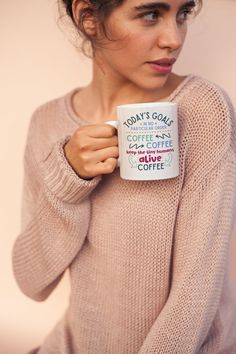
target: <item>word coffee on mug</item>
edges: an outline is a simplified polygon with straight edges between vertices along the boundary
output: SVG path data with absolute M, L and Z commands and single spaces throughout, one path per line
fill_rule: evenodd
M 177 103 L 171 102 L 154 102 L 149 103 L 142 103 L 121 105 L 117 106 L 117 121 L 108 121 L 107 123 L 117 128 L 118 132 L 119 163 L 120 169 L 120 174 L 121 178 L 131 180 L 155 180 L 172 178 L 179 175 L 179 155 L 178 132 L 177 109 Z

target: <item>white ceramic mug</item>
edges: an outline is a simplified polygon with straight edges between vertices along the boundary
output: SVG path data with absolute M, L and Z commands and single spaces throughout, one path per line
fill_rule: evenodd
M 106 121 L 105 123 L 112 125 L 118 130 L 118 142 L 119 154 L 118 165 L 120 168 L 120 174 L 121 178 L 129 180 L 156 180 L 173 178 L 179 175 L 179 155 L 178 132 L 177 109 L 177 103 L 171 102 L 154 102 L 149 103 L 144 103 L 130 104 L 117 106 L 117 121 Z

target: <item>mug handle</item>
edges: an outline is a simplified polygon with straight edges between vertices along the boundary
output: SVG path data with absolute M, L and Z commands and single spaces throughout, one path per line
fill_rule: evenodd
M 106 121 L 105 123 L 114 127 L 117 129 L 118 129 L 118 121 L 116 120 L 112 120 L 114 121 Z M 120 167 L 120 158 L 118 158 L 117 161 L 117 166 Z

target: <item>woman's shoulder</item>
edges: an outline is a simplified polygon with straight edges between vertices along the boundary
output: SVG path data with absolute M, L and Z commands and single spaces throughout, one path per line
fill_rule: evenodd
M 188 165 L 207 165 L 202 161 L 208 161 L 209 166 L 214 164 L 223 157 L 230 147 L 236 152 L 236 117 L 234 107 L 231 99 L 227 91 L 218 84 L 205 78 L 196 75 L 186 84 L 186 89 L 179 103 L 179 114 L 181 133 L 183 141 L 187 144 L 187 155 Z
M 66 109 L 66 102 L 71 93 L 75 90 L 73 89 L 59 96 L 44 102 L 38 106 L 34 109 L 31 116 L 30 123 L 38 125 L 46 128 L 48 124 L 49 123 L 53 124 L 55 130 L 59 126 L 59 122 L 66 125 L 65 115 Z
M 223 87 L 216 83 L 199 75 L 192 75 L 190 79 L 183 88 L 182 96 L 179 102 L 180 111 L 184 117 L 183 123 L 193 129 L 205 130 L 214 132 L 216 134 L 222 135 L 230 134 L 235 128 L 236 117 L 233 103 L 227 91 Z
M 189 105 L 193 106 L 194 108 L 198 108 L 202 110 L 202 112 L 218 106 L 227 110 L 229 109 L 230 113 L 232 108 L 233 108 L 233 104 L 229 94 L 228 94 L 227 90 L 217 83 L 199 75 L 195 75 L 191 74 L 193 75 L 189 75 L 189 79 L 186 84 L 183 88 L 184 93 L 183 98 L 185 102 L 189 102 Z
M 47 101 L 41 104 L 34 109 L 31 115 L 28 126 L 27 139 L 26 144 L 31 147 L 35 154 L 39 156 L 39 159 L 43 157 L 47 153 L 50 148 L 56 141 L 64 136 L 71 134 L 75 128 L 74 124 L 68 117 L 66 109 L 66 100 L 73 90 L 71 90 L 57 97 Z

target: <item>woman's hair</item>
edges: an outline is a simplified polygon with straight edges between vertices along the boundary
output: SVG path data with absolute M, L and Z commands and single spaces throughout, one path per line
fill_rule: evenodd
M 70 18 L 75 28 L 77 33 L 83 40 L 81 46 L 77 49 L 81 50 L 84 55 L 90 58 L 94 55 L 94 48 L 102 45 L 99 42 L 96 37 L 87 33 L 84 26 L 84 22 L 86 18 L 93 18 L 98 25 L 101 31 L 107 39 L 111 40 L 108 36 L 106 30 L 106 22 L 113 10 L 117 8 L 123 4 L 125 0 L 83 0 L 88 6 L 84 8 L 80 11 L 80 16 L 78 19 L 74 19 L 73 15 L 72 6 L 73 0 L 58 0 L 59 10 L 60 15 L 64 11 L 66 15 Z M 194 17 L 201 11 L 202 5 L 203 0 L 195 0 L 196 4 L 196 7 L 194 11 Z M 86 49 L 86 45 L 89 45 L 90 52 L 92 48 L 92 56 L 90 55 Z

